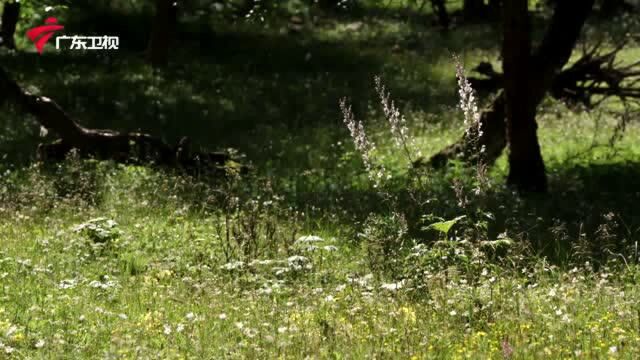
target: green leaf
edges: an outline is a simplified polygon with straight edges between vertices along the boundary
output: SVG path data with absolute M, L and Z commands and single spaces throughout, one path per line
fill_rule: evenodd
M 455 218 L 451 220 L 444 221 L 433 223 L 428 226 L 423 228 L 423 230 L 435 230 L 440 232 L 446 235 L 448 235 L 448 234 L 450 230 L 457 222 L 466 217 L 466 215 L 462 215 Z

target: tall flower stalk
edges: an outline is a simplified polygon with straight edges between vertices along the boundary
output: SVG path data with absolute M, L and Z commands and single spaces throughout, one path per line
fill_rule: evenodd
M 480 132 L 480 115 L 477 104 L 477 100 L 473 89 L 465 74 L 465 69 L 458 55 L 453 55 L 453 60 L 456 67 L 456 76 L 458 84 L 459 103 L 459 107 L 462 111 L 464 116 L 464 124 L 466 129 L 470 129 L 477 128 Z
M 415 160 L 421 156 L 421 152 L 415 150 L 416 148 L 414 140 L 410 137 L 405 117 L 400 112 L 391 98 L 391 95 L 382 82 L 382 80 L 379 76 L 375 76 L 375 87 L 386 119 L 389 124 L 392 137 L 397 147 L 402 149 L 410 163 L 413 164 Z M 414 150 L 416 153 L 412 153 Z
M 466 141 L 470 144 L 478 159 L 476 166 L 476 177 L 478 184 L 474 192 L 477 196 L 481 193 L 483 188 L 489 186 L 487 173 L 488 169 L 487 165 L 484 160 L 484 154 L 486 150 L 486 146 L 480 144 L 480 140 L 483 135 L 481 116 L 478 106 L 475 91 L 465 75 L 465 70 L 462 62 L 458 55 L 453 55 L 453 60 L 456 67 L 456 76 L 458 85 L 459 103 L 459 107 L 462 112 L 464 117 L 465 137 Z
M 361 121 L 357 121 L 351 107 L 345 98 L 340 100 L 340 107 L 343 117 L 343 121 L 347 127 L 356 149 L 360 154 L 370 179 L 374 182 L 374 186 L 377 187 L 381 184 L 381 181 L 389 177 L 386 173 L 384 166 L 380 164 L 375 164 L 373 160 L 373 155 L 376 148 L 375 143 L 369 139 Z

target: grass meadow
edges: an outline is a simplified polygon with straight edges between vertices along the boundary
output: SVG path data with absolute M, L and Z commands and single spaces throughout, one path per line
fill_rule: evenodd
M 613 143 L 619 121 L 609 114 L 615 102 L 587 113 L 548 98 L 539 110 L 539 136 L 549 176 L 550 194 L 521 196 L 504 186 L 507 164 L 504 155 L 480 180 L 476 170 L 455 162 L 444 170 L 426 170 L 416 175 L 402 149 L 395 145 L 375 88 L 374 76 L 380 76 L 405 121 L 412 150 L 428 157 L 464 133 L 452 53 L 460 56 L 470 76 L 475 63 L 486 59 L 498 65 L 500 34 L 493 24 L 460 25 L 445 36 L 422 17 L 411 17 L 391 7 L 370 10 L 357 20 L 346 15 L 325 19 L 299 33 L 292 33 L 278 20 L 224 25 L 209 19 L 185 23 L 168 69 L 155 72 L 142 58 L 144 24 L 116 13 L 91 22 L 62 17 L 71 31 L 100 31 L 107 26 L 120 27 L 123 48 L 117 54 L 1 52 L 1 62 L 22 85 L 56 100 L 74 119 L 87 126 L 149 132 L 173 143 L 186 134 L 201 148 L 229 150 L 252 170 L 244 176 L 185 175 L 179 171 L 70 158 L 56 165 L 35 162 L 37 143 L 54 139 L 53 134 L 43 136 L 35 120 L 6 105 L 0 117 L 0 358 L 33 359 L 99 358 L 114 359 L 324 358 L 495 359 L 563 358 L 634 359 L 640 352 L 640 273 L 638 247 L 640 236 L 640 126 L 632 121 Z M 374 143 L 376 168 L 385 170 L 382 185 L 372 181 L 343 121 L 338 100 L 348 97 L 354 113 Z M 637 60 L 640 47 L 631 44 L 623 56 Z M 595 22 L 590 29 L 616 28 Z

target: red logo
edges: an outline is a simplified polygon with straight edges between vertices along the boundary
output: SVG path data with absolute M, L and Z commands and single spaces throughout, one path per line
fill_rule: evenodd
M 58 31 L 63 30 L 65 26 L 57 25 L 58 21 L 55 17 L 50 17 L 45 20 L 45 25 L 36 27 L 27 31 L 27 35 L 34 44 L 38 52 L 42 54 L 45 45 L 52 36 Z

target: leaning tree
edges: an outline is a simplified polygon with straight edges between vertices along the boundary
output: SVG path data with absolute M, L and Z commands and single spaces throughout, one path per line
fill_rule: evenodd
M 479 130 L 468 130 L 461 139 L 432 156 L 428 163 L 434 167 L 441 167 L 454 158 L 469 162 L 479 161 L 478 146 L 485 148 L 481 161 L 492 164 L 509 144 L 510 172 L 508 182 L 521 189 L 544 191 L 546 187 L 543 164 L 535 133 L 537 126 L 535 121 L 536 109 L 547 94 L 559 99 L 592 107 L 600 103 L 604 99 L 614 96 L 625 104 L 640 99 L 640 62 L 625 64 L 617 61 L 619 51 L 625 46 L 624 41 L 608 51 L 602 42 L 583 49 L 583 54 L 576 62 L 566 66 L 577 43 L 584 25 L 594 6 L 594 0 L 573 0 L 553 1 L 554 12 L 545 35 L 537 48 L 531 50 L 531 31 L 526 1 L 503 1 L 504 38 L 502 55 L 505 74 L 497 72 L 487 63 L 481 63 L 475 70 L 485 75 L 484 79 L 472 78 L 471 82 L 476 88 L 496 91 L 494 98 L 481 115 Z

